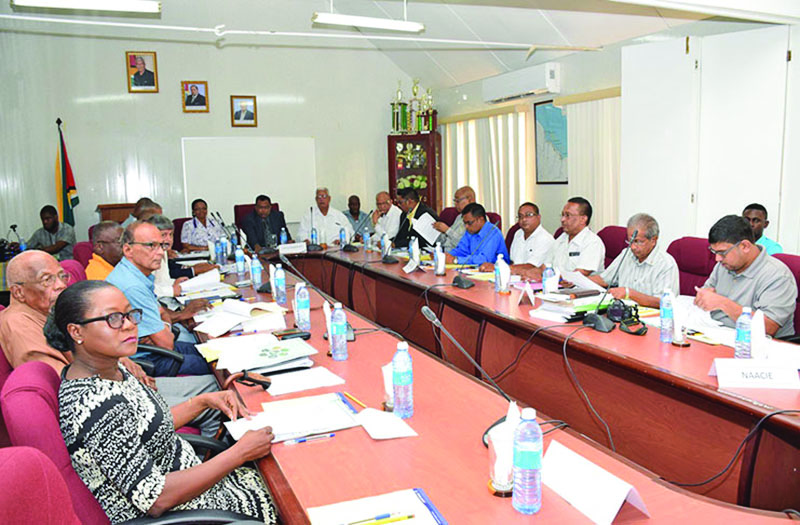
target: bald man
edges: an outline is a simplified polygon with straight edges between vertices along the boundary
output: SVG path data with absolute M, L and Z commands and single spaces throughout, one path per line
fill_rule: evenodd
M 394 239 L 398 232 L 402 215 L 401 209 L 394 205 L 388 192 L 382 191 L 376 195 L 376 208 L 371 217 L 375 233 L 375 239 L 379 241 L 383 234 L 386 233 L 390 241 Z
M 469 186 L 464 186 L 455 191 L 453 202 L 459 214 L 451 227 L 441 221 L 434 223 L 434 228 L 443 234 L 439 237 L 439 241 L 442 242 L 444 251 L 449 252 L 456 248 L 466 232 L 466 226 L 463 220 L 462 212 L 468 205 L 476 202 L 475 193 L 473 189 Z

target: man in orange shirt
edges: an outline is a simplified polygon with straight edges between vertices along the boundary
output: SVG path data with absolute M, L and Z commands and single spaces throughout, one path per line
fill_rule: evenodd
M 123 228 L 117 223 L 113 221 L 103 221 L 96 225 L 93 231 L 93 256 L 86 268 L 87 280 L 105 280 L 122 257 L 122 250 L 121 239 Z

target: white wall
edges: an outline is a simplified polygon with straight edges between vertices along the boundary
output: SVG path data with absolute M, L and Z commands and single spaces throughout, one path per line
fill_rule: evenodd
M 781 185 L 781 205 L 779 213 L 773 212 L 770 216 L 771 221 L 778 217 L 780 228 L 770 225 L 764 234 L 772 238 L 778 238 L 783 245 L 785 250 L 794 253 L 800 253 L 800 214 L 797 207 L 800 202 L 800 150 L 797 146 L 800 142 L 800 54 L 800 28 L 793 25 L 790 29 L 790 49 L 794 49 L 794 56 L 792 61 L 788 63 L 788 77 L 786 97 L 786 125 L 784 139 L 784 151 L 783 174 Z
M 330 188 L 334 207 L 345 208 L 347 194 L 361 194 L 363 206 L 368 210 L 376 192 L 387 187 L 386 135 L 390 124 L 389 104 L 399 80 L 410 85 L 410 78 L 381 53 L 371 48 L 332 49 L 284 46 L 266 47 L 235 45 L 218 48 L 212 44 L 88 36 L 44 35 L 21 32 L 0 32 L 0 237 L 12 222 L 20 225 L 19 231 L 28 237 L 39 226 L 38 211 L 43 204 L 55 204 L 53 172 L 57 140 L 55 118 L 61 118 L 81 202 L 76 211 L 78 240 L 87 240 L 87 227 L 96 222 L 95 206 L 99 203 L 129 202 L 148 195 L 163 205 L 167 215 L 180 216 L 184 209 L 181 149 L 181 137 L 299 136 L 315 138 L 317 182 Z M 130 50 L 157 51 L 160 92 L 156 94 L 127 94 L 124 52 Z M 180 80 L 208 80 L 210 114 L 183 114 L 181 108 Z M 231 128 L 228 96 L 232 94 L 258 96 L 258 127 L 254 129 Z M 220 184 L 202 194 L 214 210 L 214 196 L 238 183 L 227 173 L 220 173 Z M 264 171 L 261 186 L 250 188 L 253 195 L 264 192 L 279 202 L 281 195 L 270 193 L 270 180 L 284 174 Z M 309 203 L 313 202 L 313 188 L 296 188 L 308 192 Z

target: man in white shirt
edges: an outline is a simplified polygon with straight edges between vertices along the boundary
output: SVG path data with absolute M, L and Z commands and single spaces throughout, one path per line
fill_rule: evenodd
M 388 192 L 382 191 L 376 195 L 376 209 L 373 213 L 371 218 L 375 233 L 375 239 L 379 240 L 385 232 L 391 242 L 398 232 L 402 214 L 401 210 L 391 202 L 391 198 Z
M 602 271 L 604 267 L 605 247 L 602 241 L 588 226 L 592 215 L 592 208 L 590 203 L 582 197 L 573 197 L 567 201 L 562 210 L 561 221 L 563 232 L 556 240 L 553 248 L 552 265 L 561 272 L 568 271 L 578 271 L 587 276 L 596 272 Z
M 317 188 L 315 198 L 317 206 L 305 213 L 301 219 L 298 238 L 304 240 L 307 244 L 310 243 L 312 226 L 312 212 L 313 214 L 313 227 L 317 230 L 319 244 L 339 245 L 339 232 L 341 228 L 345 229 L 347 239 L 349 240 L 353 235 L 353 227 L 342 212 L 329 207 L 331 199 L 328 188 Z
M 442 242 L 444 251 L 447 252 L 452 251 L 460 242 L 466 231 L 466 227 L 463 221 L 462 211 L 470 204 L 476 202 L 475 191 L 469 186 L 463 186 L 455 191 L 453 202 L 458 214 L 451 227 L 442 221 L 438 221 L 433 224 L 435 229 L 443 234 L 439 237 L 439 241 Z
M 554 238 L 541 224 L 540 212 L 537 205 L 526 201 L 518 209 L 518 223 L 520 227 L 515 233 L 510 251 L 511 267 L 512 273 L 521 275 L 537 270 L 550 262 L 552 248 L 555 242 Z M 480 266 L 480 271 L 494 271 L 494 263 L 485 263 Z

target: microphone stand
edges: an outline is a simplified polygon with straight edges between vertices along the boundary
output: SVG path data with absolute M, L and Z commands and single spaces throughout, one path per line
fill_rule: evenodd
M 583 325 L 592 327 L 597 331 L 606 333 L 610 332 L 615 328 L 616 324 L 611 320 L 606 317 L 603 317 L 598 313 L 609 289 L 616 283 L 619 272 L 625 257 L 630 250 L 630 244 L 628 244 L 623 252 L 622 257 L 613 277 L 611 282 L 607 283 L 607 287 L 600 299 L 594 312 L 586 314 L 583 320 Z M 631 238 L 631 243 L 635 240 L 639 230 L 635 230 Z
M 309 243 L 307 246 L 307 252 L 316 252 L 324 250 L 321 245 L 313 243 Z M 309 236 L 314 230 L 313 207 L 312 205 L 310 208 L 310 218 L 311 228 Z
M 357 252 L 358 248 L 351 244 L 356 235 L 357 235 L 360 228 L 364 223 L 364 219 L 369 218 L 374 210 L 371 210 L 368 214 L 357 223 L 353 234 L 346 245 L 342 247 L 342 250 L 346 252 Z M 367 248 L 365 244 L 365 253 Z

